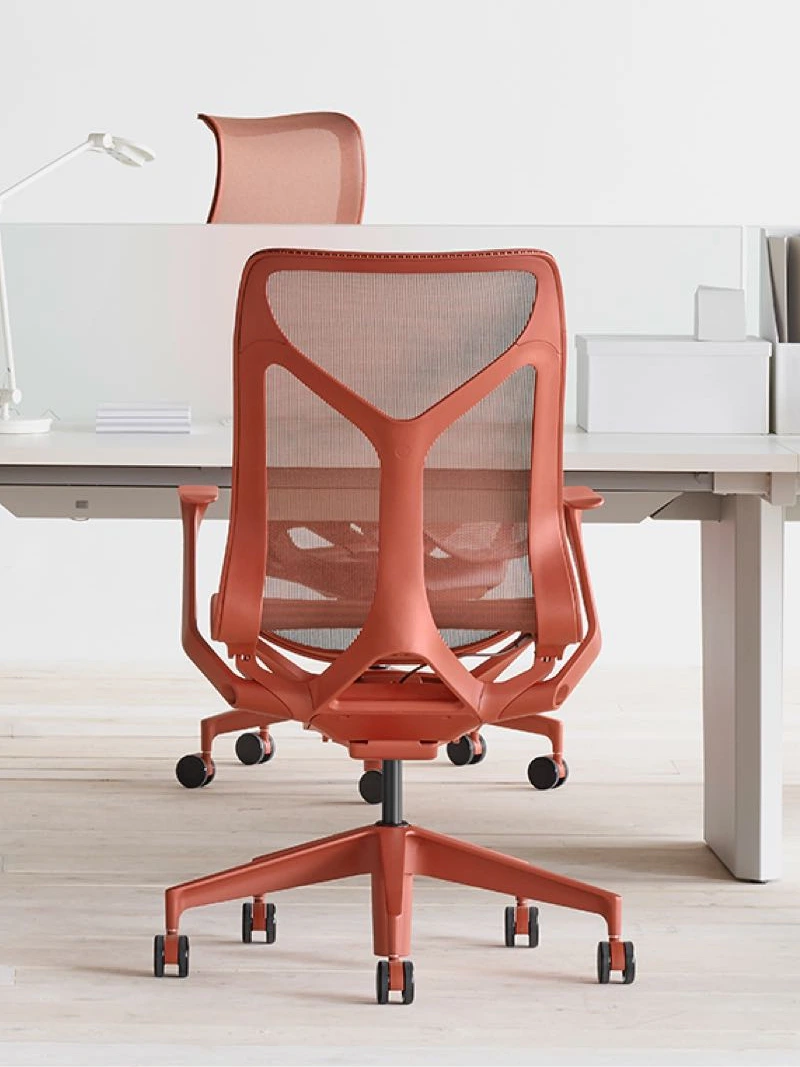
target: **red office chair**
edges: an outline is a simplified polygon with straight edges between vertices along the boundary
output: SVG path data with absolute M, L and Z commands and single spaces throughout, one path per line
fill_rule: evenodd
M 531 866 L 523 861 L 409 825 L 402 820 L 401 760 L 434 758 L 439 746 L 491 723 L 526 730 L 534 720 L 561 705 L 598 654 L 600 639 L 581 540 L 580 512 L 602 502 L 590 489 L 563 489 L 562 458 L 565 335 L 560 277 L 552 257 L 540 252 L 374 255 L 297 251 L 257 252 L 246 264 L 240 290 L 234 344 L 234 465 L 229 533 L 219 592 L 212 600 L 212 638 L 226 645 L 234 670 L 199 636 L 195 619 L 194 562 L 196 531 L 216 489 L 186 486 L 180 491 L 185 535 L 184 648 L 232 706 L 270 721 L 293 719 L 342 744 L 355 759 L 382 761 L 382 818 L 379 823 L 276 853 L 166 890 L 166 933 L 154 939 L 154 971 L 160 977 L 169 965 L 188 975 L 190 946 L 178 923 L 187 908 L 243 897 L 242 940 L 276 939 L 274 891 L 370 873 L 378 1001 L 385 1004 L 393 990 L 409 1003 L 414 993 L 410 940 L 413 875 L 421 875 L 509 894 L 516 901 L 505 910 L 505 944 L 538 942 L 538 901 L 596 913 L 607 923 L 608 938 L 597 947 L 598 980 L 604 984 L 615 971 L 629 984 L 636 974 L 633 944 L 621 941 L 621 898 L 611 893 Z M 347 594 L 321 595 L 311 586 L 276 576 L 270 531 L 274 521 L 301 531 L 316 523 L 344 522 L 378 540 L 370 564 L 357 567 Z M 512 677 L 501 678 L 490 659 L 470 670 L 455 650 L 511 629 L 527 636 L 532 663 Z M 432 572 L 425 545 L 456 525 L 462 541 L 484 562 L 485 583 L 476 585 L 474 568 Z M 280 644 L 327 652 L 322 673 L 304 672 Z M 497 532 L 507 566 L 495 567 Z

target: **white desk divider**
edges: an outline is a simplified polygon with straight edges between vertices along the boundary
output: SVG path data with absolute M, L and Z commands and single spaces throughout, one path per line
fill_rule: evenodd
M 51 407 L 65 421 L 93 422 L 97 405 L 111 401 L 129 403 L 177 399 L 190 405 L 195 422 L 210 422 L 231 414 L 231 342 L 237 292 L 243 266 L 250 253 L 265 247 L 299 247 L 397 251 L 429 251 L 506 248 L 542 248 L 554 254 L 563 275 L 570 342 L 576 333 L 692 334 L 696 286 L 744 287 L 745 272 L 743 229 L 736 226 L 427 226 L 420 225 L 304 226 L 157 224 L 115 225 L 3 224 L 2 234 L 18 356 L 26 371 L 26 410 L 32 414 Z M 567 422 L 575 422 L 575 366 L 572 358 L 568 370 Z M 757 322 L 750 322 L 749 333 L 758 333 Z

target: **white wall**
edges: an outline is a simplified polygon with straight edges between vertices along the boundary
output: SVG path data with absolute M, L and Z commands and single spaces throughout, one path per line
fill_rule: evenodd
M 214 152 L 210 133 L 193 118 L 198 110 L 242 116 L 328 108 L 351 113 L 364 129 L 368 160 L 367 222 L 569 223 L 576 222 L 790 223 L 798 217 L 799 139 L 793 135 L 800 4 L 786 0 L 493 0 L 481 4 L 462 0 L 288 0 L 141 0 L 129 5 L 99 0 L 4 0 L 0 13 L 3 61 L 0 65 L 0 189 L 96 130 L 108 129 L 152 145 L 158 163 L 138 173 L 86 156 L 6 204 L 4 221 L 202 221 L 213 185 Z M 0 513 L 0 592 L 9 609 L 0 613 L 2 661 L 133 660 L 184 665 L 177 641 L 178 529 L 174 524 L 23 522 Z M 649 524 L 641 528 L 594 527 L 587 532 L 606 636 L 605 663 L 699 662 L 698 529 L 688 524 Z M 210 592 L 216 577 L 223 529 L 211 524 L 205 536 L 203 582 Z M 794 528 L 789 532 L 788 577 L 795 577 L 800 547 Z M 800 638 L 800 616 L 789 601 L 788 642 Z

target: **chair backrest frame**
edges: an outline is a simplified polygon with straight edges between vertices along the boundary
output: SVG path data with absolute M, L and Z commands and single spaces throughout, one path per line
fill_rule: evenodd
M 528 530 L 528 555 L 535 597 L 537 657 L 562 655 L 566 647 L 581 640 L 583 619 L 563 512 L 563 421 L 566 341 L 561 280 L 554 259 L 542 251 L 517 251 L 429 254 L 377 254 L 267 249 L 252 255 L 245 266 L 239 292 L 234 340 L 234 452 L 230 528 L 219 594 L 215 599 L 213 633 L 235 655 L 253 655 L 262 628 L 263 586 L 267 560 L 267 523 L 266 378 L 269 367 L 282 367 L 359 429 L 372 442 L 381 462 L 380 545 L 376 590 L 370 613 L 358 638 L 312 683 L 316 702 L 330 701 L 374 662 L 403 652 L 425 661 L 458 697 L 471 706 L 480 701 L 482 686 L 443 642 L 432 618 L 422 571 L 422 476 L 426 453 L 439 435 L 516 370 L 531 365 L 536 371 L 536 407 L 532 425 Z M 270 277 L 277 272 L 291 270 L 397 274 L 490 271 L 526 271 L 536 278 L 536 292 L 532 315 L 514 343 L 478 373 L 415 418 L 398 420 L 383 414 L 321 368 L 286 339 L 274 317 L 266 296 Z

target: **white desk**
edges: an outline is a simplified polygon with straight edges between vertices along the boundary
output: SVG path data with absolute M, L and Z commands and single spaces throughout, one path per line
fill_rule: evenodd
M 565 468 L 570 484 L 586 484 L 605 494 L 607 506 L 586 516 L 594 521 L 693 520 L 702 522 L 705 794 L 704 839 L 736 877 L 761 882 L 781 876 L 781 775 L 783 536 L 784 506 L 795 504 L 800 466 L 800 440 L 769 437 L 700 437 L 641 435 L 597 435 L 569 432 L 565 441 Z M 0 437 L 0 503 L 19 516 L 91 518 L 153 518 L 178 517 L 176 486 L 182 483 L 216 484 L 224 490 L 230 486 L 230 429 L 219 425 L 184 436 L 97 436 L 87 428 L 57 429 L 48 437 Z M 227 511 L 227 491 L 209 515 L 224 517 Z

